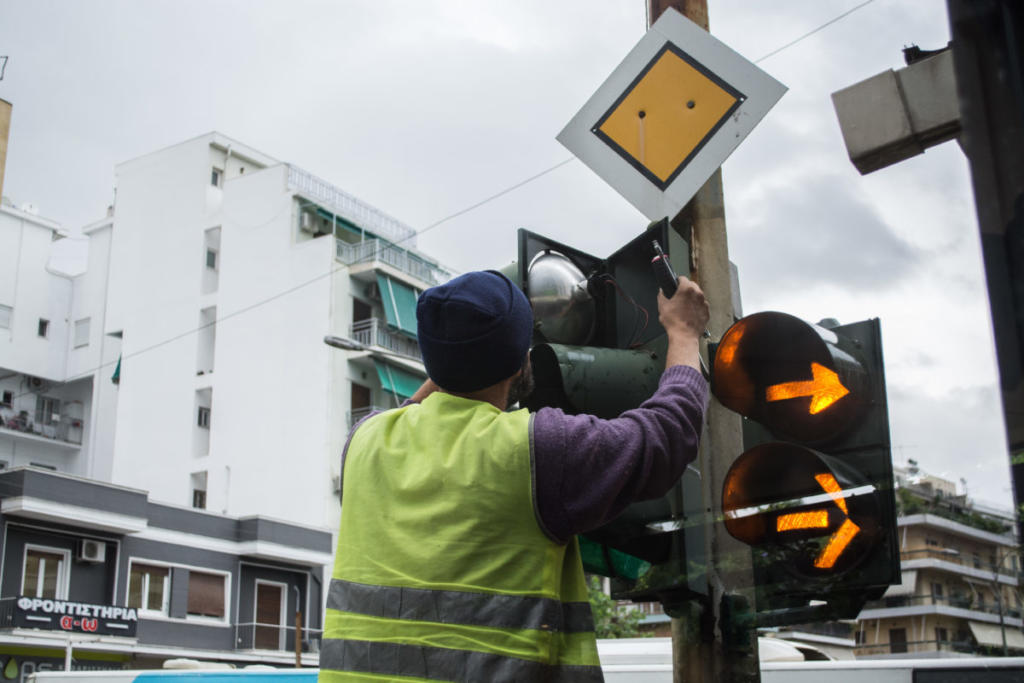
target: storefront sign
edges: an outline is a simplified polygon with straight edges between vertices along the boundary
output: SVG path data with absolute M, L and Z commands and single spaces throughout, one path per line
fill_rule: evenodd
M 91 604 L 70 601 L 35 598 L 22 596 L 17 599 L 14 620 L 15 627 L 45 629 L 130 637 L 135 637 L 138 620 L 137 609 L 127 607 Z

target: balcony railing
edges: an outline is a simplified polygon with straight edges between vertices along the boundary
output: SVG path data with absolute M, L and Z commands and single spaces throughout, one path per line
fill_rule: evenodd
M 0 414 L 0 430 L 4 430 L 52 440 L 74 445 L 81 446 L 85 420 L 63 416 L 57 421 L 49 424 L 39 424 L 33 421 L 23 410 L 21 414 L 5 417 Z
M 288 165 L 288 185 L 291 190 L 301 193 L 336 214 L 376 235 L 415 246 L 416 232 L 409 226 L 336 187 L 327 181 L 296 167 Z
M 947 606 L 998 615 L 1000 610 L 997 602 L 988 602 L 974 601 L 971 596 L 951 595 L 932 595 L 895 596 L 868 602 L 863 609 L 881 609 L 905 607 L 924 605 Z M 1020 608 L 1006 606 L 1003 612 L 1004 617 L 1017 619 L 1021 618 L 1022 613 Z
M 295 652 L 295 626 L 286 626 L 275 624 L 247 623 L 238 623 L 236 627 L 236 649 L 243 650 L 263 650 Z M 314 653 L 319 652 L 322 635 L 322 630 L 303 628 L 301 632 L 301 652 Z
M 396 405 L 380 406 L 376 405 L 372 405 L 352 410 L 348 413 L 349 425 L 349 429 L 359 421 L 373 412 L 378 412 L 397 407 Z
M 1010 567 L 1010 563 L 1005 562 L 999 567 L 991 562 L 979 559 L 976 562 L 973 554 L 958 554 L 947 549 L 935 549 L 927 548 L 900 552 L 901 561 L 908 561 L 924 559 L 934 559 L 986 572 L 991 574 L 998 573 L 1005 576 L 1013 576 L 1017 573 Z
M 452 273 L 439 265 L 431 263 L 409 251 L 386 241 L 375 239 L 352 243 L 337 238 L 336 243 L 336 257 L 347 265 L 378 262 L 392 266 L 400 271 L 431 285 L 438 285 L 451 279 Z
M 855 657 L 859 658 L 882 655 L 899 654 L 910 654 L 932 652 L 952 652 L 972 654 L 979 652 L 979 648 L 968 640 L 960 641 L 938 640 L 923 640 L 921 641 L 900 641 L 885 643 L 863 644 L 856 645 L 854 649 Z
M 379 319 L 371 318 L 354 323 L 351 328 L 351 338 L 356 341 L 367 346 L 375 346 L 410 358 L 418 361 L 422 358 L 419 347 L 416 341 L 402 334 L 391 331 L 385 322 Z

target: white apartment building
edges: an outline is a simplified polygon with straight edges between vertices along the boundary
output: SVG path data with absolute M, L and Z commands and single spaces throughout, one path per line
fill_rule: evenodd
M 106 268 L 102 245 L 110 236 L 96 225 L 95 244 L 100 245 L 90 270 L 74 278 L 50 268 L 53 243 L 67 236 L 55 222 L 40 217 L 30 205 L 19 208 L 5 198 L 0 204 L 0 468 L 32 465 L 84 476 L 97 476 L 95 453 L 108 452 L 113 432 L 113 401 L 117 399 L 114 385 L 99 380 L 115 367 L 103 368 L 104 361 L 116 360 L 119 342 L 103 335 Z
M 258 515 L 334 529 L 339 515 L 340 457 L 350 422 L 376 405 L 390 406 L 412 393 L 424 377 L 415 340 L 415 301 L 417 292 L 451 277 L 437 262 L 416 251 L 414 230 L 324 181 L 214 132 L 121 164 L 116 169 L 116 202 L 111 222 L 90 227 L 91 249 L 109 249 L 109 280 L 103 336 L 121 341 L 115 436 L 109 459 L 99 451 L 100 479 L 149 491 L 153 500 L 199 507 L 235 516 Z M 345 352 L 324 345 L 327 334 L 352 338 L 369 346 L 371 351 Z
M 897 522 L 900 542 L 902 584 L 891 586 L 882 599 L 868 604 L 859 615 L 855 630 L 858 658 L 941 657 L 1024 653 L 1024 597 L 1021 593 L 1020 549 L 1012 514 L 974 504 L 964 495 L 957 495 L 954 482 L 919 473 L 913 465 L 910 469 L 894 468 L 898 486 L 897 497 L 900 510 Z

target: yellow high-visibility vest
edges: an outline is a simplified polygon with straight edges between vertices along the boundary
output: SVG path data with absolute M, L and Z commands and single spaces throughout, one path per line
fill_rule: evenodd
M 577 542 L 562 545 L 550 539 L 539 525 L 532 482 L 531 417 L 526 410 L 504 413 L 490 404 L 436 392 L 421 403 L 375 415 L 357 429 L 349 445 L 343 469 L 342 515 L 320 655 L 320 682 L 333 683 L 344 681 L 602 681 L 593 623 Z

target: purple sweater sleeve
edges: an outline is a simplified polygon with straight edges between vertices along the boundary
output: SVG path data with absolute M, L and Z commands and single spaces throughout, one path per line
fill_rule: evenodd
M 617 516 L 630 502 L 654 498 L 664 494 L 678 481 L 688 464 L 696 458 L 707 396 L 707 384 L 698 370 L 685 366 L 675 366 L 665 370 L 656 393 L 638 408 L 625 412 L 616 419 L 606 420 L 587 415 L 570 416 L 558 409 L 542 408 L 533 417 L 531 438 L 538 520 L 548 535 L 560 542 L 567 542 L 573 535 L 593 529 Z

